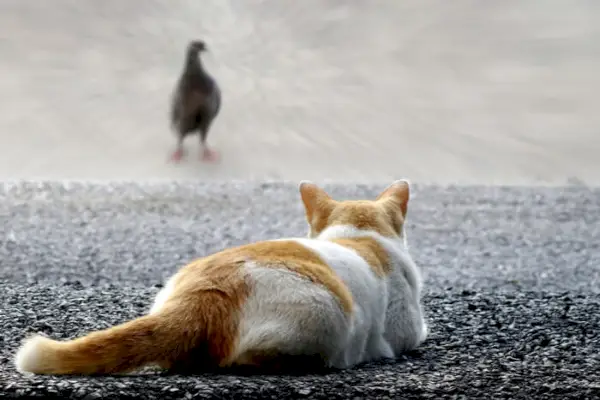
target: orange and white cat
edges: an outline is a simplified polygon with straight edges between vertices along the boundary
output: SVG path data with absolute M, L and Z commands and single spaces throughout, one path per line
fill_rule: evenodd
M 289 238 L 264 241 L 224 250 L 188 264 L 171 277 L 157 296 L 148 314 L 117 326 L 68 341 L 57 341 L 38 335 L 27 338 L 15 356 L 16 369 L 23 373 L 50 374 L 113 374 L 130 372 L 147 365 L 156 365 L 169 370 L 198 364 L 207 367 L 260 366 L 278 359 L 294 360 L 296 356 L 317 357 L 324 367 L 347 368 L 362 362 L 394 357 L 417 346 L 425 340 L 428 332 L 420 301 L 422 283 L 419 271 L 408 252 L 404 226 L 410 191 L 408 180 L 400 180 L 393 183 L 374 200 L 336 201 L 317 185 L 305 180 L 298 186 L 310 227 L 309 238 Z

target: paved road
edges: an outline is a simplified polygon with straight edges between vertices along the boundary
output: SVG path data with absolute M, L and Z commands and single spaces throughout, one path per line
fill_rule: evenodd
M 0 5 L 0 178 L 125 178 L 276 179 L 389 180 L 401 174 L 420 182 L 453 183 L 561 184 L 574 179 L 593 184 L 600 184 L 600 115 L 597 111 L 599 84 L 600 3 L 593 0 L 554 1 L 524 1 L 424 0 L 416 2 L 372 1 L 362 4 L 330 0 L 215 0 L 166 2 L 157 0 L 56 0 L 50 3 L 36 0 L 3 0 Z M 197 141 L 190 139 L 188 162 L 176 167 L 165 162 L 174 142 L 166 120 L 168 97 L 181 67 L 184 47 L 189 38 L 203 37 L 213 49 L 205 63 L 224 86 L 224 110 L 210 137 L 224 153 L 221 166 L 204 166 L 198 161 Z
M 307 398 L 324 399 L 381 398 L 484 398 L 589 399 L 600 396 L 600 352 L 600 191 L 582 187 L 535 189 L 508 188 L 415 186 L 407 227 L 412 253 L 426 276 L 424 303 L 432 334 L 420 349 L 392 363 L 366 365 L 346 372 L 299 377 L 185 376 L 147 376 L 127 378 L 82 378 L 22 377 L 13 368 L 12 357 L 20 340 L 29 332 L 42 332 L 57 338 L 69 338 L 144 314 L 165 277 L 188 260 L 228 246 L 261 239 L 307 233 L 295 184 L 153 184 L 43 184 L 34 182 L 0 187 L 0 324 L 5 327 L 0 333 L 0 391 L 18 396 L 57 395 L 73 398 L 147 398 L 182 399 L 197 395 L 209 398 Z M 328 187 L 337 198 L 373 197 L 383 186 L 332 185 Z

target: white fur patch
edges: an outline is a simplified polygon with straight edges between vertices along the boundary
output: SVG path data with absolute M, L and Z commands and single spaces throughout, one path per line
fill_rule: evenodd
M 175 275 L 168 279 L 165 285 L 157 294 L 154 301 L 152 306 L 148 314 L 154 314 L 161 310 L 165 303 L 169 298 L 173 294 L 174 288 Z
M 388 300 L 388 288 L 387 279 L 382 279 L 377 276 L 368 263 L 354 250 L 332 242 L 324 240 L 296 239 L 296 241 L 316 252 L 338 275 L 350 290 L 352 294 L 355 307 L 354 317 L 355 322 L 350 343 L 346 351 L 346 358 L 349 364 L 353 364 L 392 355 L 383 335 L 385 329 L 386 311 Z
M 43 361 L 45 342 L 51 340 L 40 335 L 34 335 L 24 340 L 21 346 L 15 356 L 15 366 L 18 372 L 23 373 L 36 373 L 40 368 Z
M 285 269 L 280 269 L 248 263 L 247 270 L 253 282 L 254 291 L 244 307 L 240 336 L 236 356 L 255 349 L 278 349 L 289 354 L 308 354 L 316 352 L 326 357 L 329 365 L 340 368 L 346 368 L 361 362 L 395 356 L 394 352 L 384 337 L 386 310 L 388 303 L 388 288 L 387 281 L 376 276 L 368 263 L 353 250 L 332 242 L 302 238 L 284 238 L 275 240 L 292 240 L 315 252 L 334 270 L 352 294 L 354 308 L 351 316 L 346 315 L 333 295 L 325 288 L 311 282 L 307 278 Z
M 249 351 L 265 351 L 276 350 L 288 354 L 323 354 L 332 366 L 347 367 L 343 355 L 347 346 L 349 334 L 352 329 L 352 318 L 345 313 L 333 295 L 325 288 L 313 283 L 303 276 L 283 268 L 264 267 L 250 262 L 245 267 L 248 279 L 252 281 L 253 290 L 243 307 L 238 341 L 232 359 L 236 359 Z
M 394 239 L 385 237 L 373 231 L 360 230 L 352 226 L 329 226 L 317 237 L 317 242 L 325 241 L 336 238 L 348 238 L 366 236 L 374 238 L 386 249 L 390 259 L 392 270 L 385 280 L 386 284 L 386 294 L 387 308 L 383 316 L 385 327 L 385 337 L 396 354 L 415 348 L 427 338 L 428 332 L 428 327 L 424 317 L 420 300 L 422 285 L 422 279 L 420 271 L 411 257 L 406 244 L 406 236 Z

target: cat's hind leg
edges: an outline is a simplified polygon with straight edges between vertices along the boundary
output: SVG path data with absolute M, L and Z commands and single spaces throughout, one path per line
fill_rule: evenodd
M 234 365 L 249 365 L 267 362 L 271 358 L 279 360 L 291 360 L 290 356 L 318 356 L 326 367 L 344 368 L 349 366 L 343 357 L 338 357 L 349 347 L 352 316 L 345 311 L 333 295 L 325 288 L 284 269 L 254 267 L 249 270 L 249 277 L 253 289 L 252 294 L 243 307 L 239 330 L 239 339 L 232 361 Z

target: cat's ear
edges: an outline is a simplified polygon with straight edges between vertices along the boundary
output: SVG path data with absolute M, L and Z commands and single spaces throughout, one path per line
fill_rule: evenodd
M 406 179 L 404 179 L 395 181 L 390 185 L 381 193 L 379 195 L 376 200 L 378 202 L 385 203 L 387 207 L 392 207 L 397 212 L 399 210 L 403 218 L 406 216 L 410 194 L 410 182 Z
M 298 188 L 304 205 L 307 219 L 310 223 L 314 221 L 314 217 L 329 209 L 333 200 L 326 192 L 315 184 L 306 180 L 300 181 L 300 183 Z

